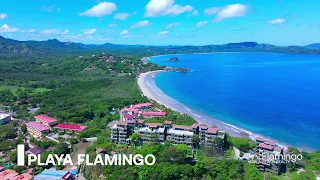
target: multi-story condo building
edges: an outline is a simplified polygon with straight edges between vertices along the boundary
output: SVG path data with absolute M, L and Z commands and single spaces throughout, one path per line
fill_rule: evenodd
M 163 125 L 160 123 L 145 123 L 146 126 L 139 129 L 138 132 L 143 143 L 152 142 L 162 142 L 164 141 L 166 136 L 165 135 L 165 128 L 161 126 Z
M 283 149 L 283 148 L 276 146 L 275 142 L 269 141 L 267 139 L 267 141 L 262 138 L 258 137 L 256 140 L 257 144 L 258 144 L 256 152 L 256 165 L 259 170 L 259 171 L 264 172 L 273 173 L 271 174 L 279 175 L 283 170 L 283 165 L 282 161 L 284 156 Z
M 175 145 L 180 144 L 184 144 L 190 147 L 193 145 L 192 138 L 194 134 L 193 132 L 182 130 L 172 128 L 167 131 L 167 140 L 172 142 Z
M 130 120 L 128 121 L 120 121 L 112 126 L 111 129 L 111 138 L 114 143 L 121 144 L 130 144 L 131 142 L 131 140 L 129 138 L 132 133 L 134 129 L 134 121 Z
M 36 121 L 37 122 L 38 122 L 46 126 L 51 127 L 59 123 L 58 122 L 56 119 L 55 119 L 46 115 L 42 114 L 34 117 Z
M 50 129 L 49 127 L 42 124 L 38 122 L 28 122 L 27 124 L 26 122 L 27 129 L 30 134 L 35 137 L 42 137 L 42 135 L 44 135 L 48 133 Z

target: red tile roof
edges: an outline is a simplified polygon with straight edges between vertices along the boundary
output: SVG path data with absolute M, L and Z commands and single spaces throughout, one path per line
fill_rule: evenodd
M 197 129 L 200 125 L 201 124 L 195 123 L 191 126 L 193 129 Z
M 263 143 L 269 145 L 274 146 L 276 143 L 275 142 L 268 140 Z
M 146 126 L 151 127 L 159 127 L 163 125 L 162 123 L 145 123 Z
M 166 120 L 164 123 L 164 124 L 171 125 L 172 123 L 172 121 Z
M 134 120 L 128 120 L 127 123 L 134 124 Z
M 274 147 L 266 144 L 261 143 L 261 145 L 260 143 L 258 147 L 269 150 L 271 150 L 269 151 L 273 150 Z
M 98 148 L 96 151 L 96 153 L 106 152 L 106 150 L 102 148 Z
M 43 114 L 33 117 L 41 121 L 49 123 L 56 122 L 56 119 L 53 118 L 45 115 Z
M 213 134 L 217 134 L 218 130 L 217 128 L 208 128 L 207 133 Z
M 150 103 L 144 103 L 140 104 L 137 104 L 133 105 L 133 108 L 138 108 L 147 107 L 153 105 Z
M 166 112 L 142 112 L 141 114 L 144 116 L 166 116 Z
M 264 142 L 266 140 L 264 138 L 260 137 L 256 137 L 255 140 L 257 141 Z
M 129 123 L 126 121 L 120 121 L 116 124 L 119 125 L 127 125 Z
M 207 127 L 209 126 L 200 126 L 200 129 L 204 129 L 204 130 L 209 128 Z
M 59 124 L 53 128 L 60 129 L 68 130 L 77 131 L 81 131 L 87 128 L 87 126 L 83 126 L 75 124 Z
M 136 114 L 130 115 L 131 114 L 126 114 L 125 113 L 124 118 L 136 118 Z
M 41 132 L 42 131 L 49 130 L 49 127 L 42 124 L 38 122 L 30 122 L 26 123 L 26 125 L 35 129 Z
M 144 123 L 144 120 L 139 119 L 138 122 L 138 124 L 140 124 Z
M 122 109 L 121 112 L 125 111 L 132 112 L 136 109 L 130 108 L 125 107 L 125 108 Z
M 187 130 L 191 130 L 191 126 L 178 125 L 174 124 L 173 127 L 173 129 L 180 129 Z

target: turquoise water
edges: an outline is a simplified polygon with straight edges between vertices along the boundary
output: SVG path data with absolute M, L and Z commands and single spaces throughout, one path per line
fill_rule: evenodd
M 149 61 L 161 65 L 167 65 L 173 67 L 185 67 L 193 71 L 189 73 L 184 73 L 170 72 L 158 74 L 155 79 L 157 85 L 164 93 L 190 107 L 204 113 L 223 121 L 254 132 L 297 147 L 307 148 L 320 149 L 320 56 L 314 55 L 297 55 L 266 53 L 219 53 L 215 54 L 205 54 L 173 55 L 154 57 Z M 180 62 L 165 62 L 165 60 L 177 56 Z

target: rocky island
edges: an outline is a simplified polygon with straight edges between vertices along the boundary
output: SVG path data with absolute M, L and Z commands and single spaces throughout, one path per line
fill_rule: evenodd
M 165 60 L 165 62 L 178 62 L 179 60 L 179 58 L 177 57 L 173 57 L 168 60 Z

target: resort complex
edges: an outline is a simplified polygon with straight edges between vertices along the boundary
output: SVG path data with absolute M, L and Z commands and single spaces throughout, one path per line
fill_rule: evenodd
M 157 118 L 166 116 L 166 112 L 152 112 L 151 109 L 152 103 L 144 103 L 140 104 L 133 105 L 129 108 L 124 108 L 120 111 L 121 115 L 121 120 L 111 126 L 111 137 L 112 141 L 118 144 L 132 144 L 130 137 L 133 133 L 139 134 L 141 139 L 142 143 L 155 142 L 160 143 L 166 141 L 166 140 L 171 142 L 175 145 L 180 144 L 184 144 L 192 148 L 195 142 L 192 140 L 195 134 L 200 137 L 200 144 L 204 146 L 213 147 L 215 138 L 221 139 L 221 142 L 224 144 L 226 137 L 224 131 L 220 131 L 216 128 L 202 125 L 195 123 L 191 126 L 188 126 L 172 124 L 173 121 L 167 120 L 163 123 L 159 123 L 145 122 L 150 118 Z

